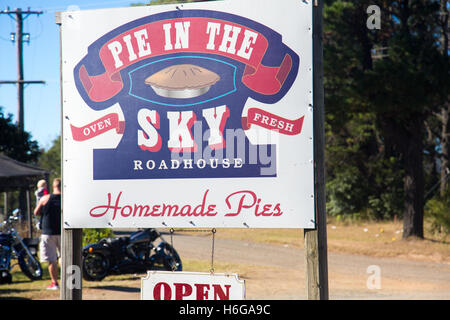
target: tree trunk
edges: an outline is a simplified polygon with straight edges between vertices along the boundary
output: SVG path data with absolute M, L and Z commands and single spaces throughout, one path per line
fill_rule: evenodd
M 441 154 L 442 154 L 440 158 L 441 162 L 440 175 L 440 195 L 442 198 L 445 194 L 447 187 L 447 173 L 449 164 L 448 163 L 448 158 L 449 152 L 448 148 L 449 138 L 448 134 L 449 110 L 449 104 L 442 109 L 441 114 L 442 127 L 441 128 L 442 132 L 441 133 Z
M 412 125 L 408 131 L 409 137 L 403 141 L 403 155 L 405 172 L 404 187 L 404 217 L 403 234 L 404 239 L 413 236 L 423 239 L 424 196 L 424 181 L 423 158 L 423 140 L 422 142 L 423 121 L 422 117 L 418 117 L 412 121 Z
M 441 112 L 442 129 L 441 136 L 441 145 L 442 149 L 441 164 L 441 173 L 440 192 L 441 198 L 445 194 L 447 187 L 447 176 L 449 168 L 449 160 L 448 156 L 450 156 L 449 151 L 449 124 L 449 120 L 450 104 L 447 102 L 444 106 Z M 440 7 L 441 37 L 440 41 L 441 41 L 442 54 L 446 57 L 448 57 L 449 42 L 449 38 L 448 27 L 449 19 L 448 0 L 440 0 Z

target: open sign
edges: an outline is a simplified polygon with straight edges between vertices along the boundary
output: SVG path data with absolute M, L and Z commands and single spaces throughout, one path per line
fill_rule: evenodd
M 149 271 L 146 277 L 142 278 L 141 287 L 141 300 L 245 300 L 245 281 L 239 279 L 237 274 L 215 274 L 191 272 L 177 272 Z

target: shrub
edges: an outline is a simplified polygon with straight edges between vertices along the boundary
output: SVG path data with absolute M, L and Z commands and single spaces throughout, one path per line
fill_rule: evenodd
M 327 182 L 326 187 L 326 192 L 328 200 L 327 207 L 329 214 L 333 216 L 346 215 L 361 211 L 364 207 L 367 196 L 364 185 L 361 181 L 363 178 L 360 174 L 357 168 L 349 166 L 339 168 L 341 170 L 335 173 L 335 178 Z
M 431 222 L 430 231 L 434 233 L 443 234 L 446 236 L 450 233 L 450 189 L 448 189 L 444 196 L 437 196 L 427 202 L 425 209 L 425 217 Z
M 111 237 L 115 236 L 111 229 L 105 229 L 83 229 L 83 246 L 100 241 L 103 238 Z

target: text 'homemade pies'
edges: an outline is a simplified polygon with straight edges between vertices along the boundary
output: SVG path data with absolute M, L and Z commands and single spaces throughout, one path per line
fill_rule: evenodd
M 193 98 L 206 93 L 210 88 L 213 85 L 220 80 L 220 76 L 214 72 L 199 66 L 188 64 L 181 64 L 168 67 L 157 72 L 145 79 L 145 84 L 150 85 L 157 95 L 169 98 Z

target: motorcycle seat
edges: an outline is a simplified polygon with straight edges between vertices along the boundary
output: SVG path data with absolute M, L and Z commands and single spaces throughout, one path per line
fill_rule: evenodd
M 113 247 L 119 247 L 123 245 L 128 243 L 128 237 L 119 237 L 117 238 L 107 238 L 106 241 L 107 244 Z

